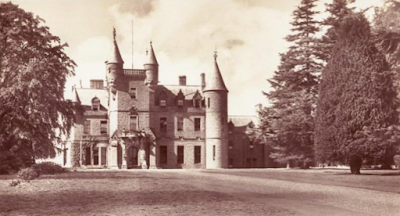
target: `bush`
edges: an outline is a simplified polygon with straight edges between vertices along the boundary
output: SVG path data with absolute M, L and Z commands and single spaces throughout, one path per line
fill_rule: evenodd
M 394 162 L 398 169 L 400 170 L 400 155 L 396 155 L 393 157 L 394 161 Z
M 21 182 L 20 180 L 16 179 L 15 179 L 11 181 L 9 185 L 12 187 L 14 187 L 18 186 Z
M 57 164 L 52 162 L 43 162 L 41 163 L 32 165 L 31 167 L 36 170 L 41 175 L 48 174 L 53 175 L 51 174 L 64 173 L 66 170 L 64 168 Z
M 36 169 L 32 168 L 24 168 L 26 169 L 21 169 L 18 173 L 18 178 L 25 181 L 29 181 L 39 177 L 40 175 L 40 174 Z

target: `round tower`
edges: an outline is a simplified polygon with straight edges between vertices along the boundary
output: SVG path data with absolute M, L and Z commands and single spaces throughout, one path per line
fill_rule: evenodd
M 214 71 L 208 75 L 206 85 L 203 91 L 206 102 L 206 169 L 224 168 L 228 168 L 228 138 L 227 113 L 228 91 L 225 85 L 217 63 L 217 54 L 215 51 L 214 58 Z
M 146 72 L 146 79 L 145 81 L 146 85 L 157 85 L 158 83 L 158 63 L 156 58 L 154 52 L 152 45 L 152 43 L 150 40 L 150 49 L 148 53 L 147 52 L 148 58 L 147 63 L 144 64 L 144 68 Z
M 113 32 L 113 46 L 111 55 L 108 61 L 104 62 L 106 63 L 106 77 L 108 86 L 112 92 L 113 93 L 115 94 L 116 89 L 115 89 L 119 80 L 124 76 L 123 66 L 124 62 L 122 59 L 116 40 L 116 32 L 114 27 Z

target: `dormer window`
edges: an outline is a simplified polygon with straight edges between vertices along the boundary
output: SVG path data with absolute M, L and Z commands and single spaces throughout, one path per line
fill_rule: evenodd
M 95 111 L 99 111 L 100 109 L 100 100 L 96 97 L 92 99 L 92 110 Z
M 184 106 L 183 105 L 183 100 L 179 99 L 177 102 L 177 105 L 180 107 Z
M 193 107 L 197 108 L 201 108 L 202 106 L 202 97 L 198 91 L 197 90 L 193 98 Z
M 160 101 L 160 105 L 161 107 L 165 107 L 166 105 L 166 100 L 162 99 Z

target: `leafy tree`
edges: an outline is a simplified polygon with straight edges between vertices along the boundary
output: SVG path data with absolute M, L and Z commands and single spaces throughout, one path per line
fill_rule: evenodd
M 67 76 L 73 75 L 75 64 L 63 51 L 67 44 L 61 44 L 60 39 L 49 32 L 49 28 L 43 25 L 44 20 L 28 12 L 11 3 L 1 3 L 0 16 L 0 46 L 1 52 L 0 57 L 1 63 L 0 86 L 0 144 L 2 172 L 6 169 L 17 169 L 21 166 L 32 164 L 34 158 L 41 158 L 55 155 L 55 142 L 60 141 L 60 136 L 64 134 L 68 135 L 69 130 L 73 121 L 73 108 L 71 102 L 64 100 L 63 93 Z
M 314 9 L 316 0 L 302 0 L 300 4 L 293 13 L 294 19 L 292 23 L 292 34 L 286 37 L 286 40 L 292 44 L 287 52 L 281 55 L 281 63 L 274 75 L 274 77 L 268 80 L 273 90 L 265 94 L 273 106 L 259 110 L 260 121 L 264 126 L 259 133 L 264 137 L 268 134 L 274 134 L 268 137 L 268 141 L 273 149 L 271 156 L 278 162 L 298 162 L 303 166 L 307 167 L 313 159 L 313 145 L 314 115 L 318 85 L 319 74 L 321 69 L 321 62 L 318 58 L 318 52 L 316 48 L 317 40 L 314 35 L 319 30 L 317 26 L 318 22 L 314 20 L 314 15 L 318 13 Z
M 322 74 L 317 110 L 315 138 L 317 159 L 323 162 L 346 163 L 350 164 L 351 172 L 359 174 L 363 159 L 379 161 L 386 153 L 391 151 L 398 140 L 398 132 L 395 126 L 399 121 L 396 109 L 398 105 L 395 99 L 396 95 L 393 85 L 391 72 L 383 54 L 376 48 L 373 42 L 369 24 L 363 14 L 358 13 L 347 16 L 339 29 L 337 42 L 333 49 L 332 56 Z

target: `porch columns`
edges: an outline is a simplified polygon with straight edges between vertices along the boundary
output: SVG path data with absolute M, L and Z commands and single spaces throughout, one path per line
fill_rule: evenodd
M 127 158 L 126 154 L 127 156 L 126 151 L 126 144 L 124 140 L 122 140 L 120 141 L 122 152 L 122 162 L 121 169 L 127 169 L 127 165 L 126 156 Z
M 140 164 L 138 165 L 140 165 L 142 169 L 147 169 L 148 165 L 147 164 L 146 158 L 145 143 L 144 144 L 145 139 L 142 137 L 140 137 L 139 140 L 139 145 L 138 156 Z

